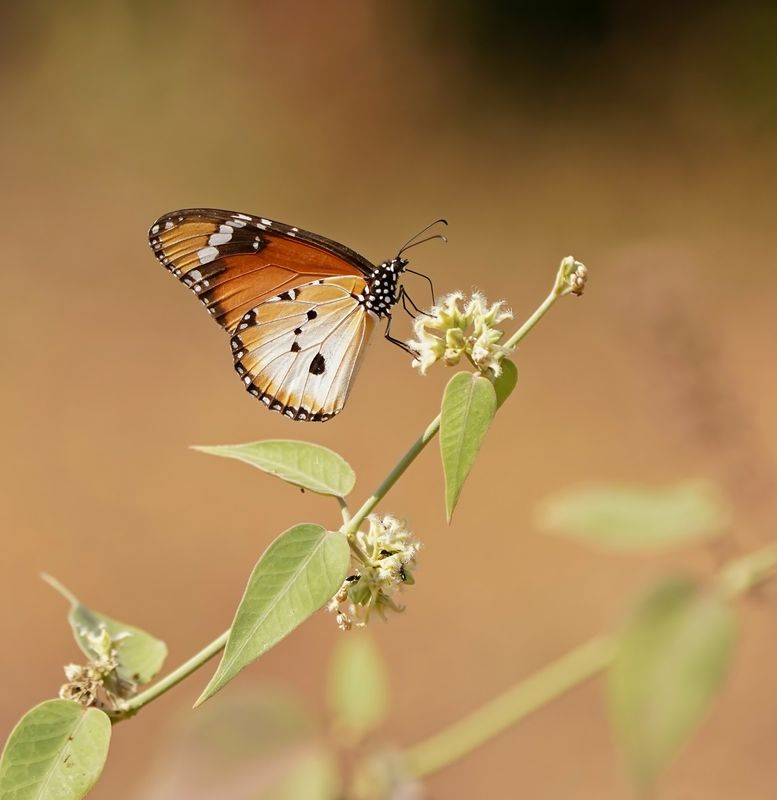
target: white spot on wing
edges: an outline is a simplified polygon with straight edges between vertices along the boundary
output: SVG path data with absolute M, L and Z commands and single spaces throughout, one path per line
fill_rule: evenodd
M 231 229 L 229 233 L 215 233 L 210 236 L 208 240 L 209 245 L 214 246 L 224 245 L 230 241 L 232 237 Z M 227 228 L 230 226 L 222 226 Z
M 200 264 L 204 265 L 213 261 L 220 254 L 217 248 L 213 246 L 209 246 L 199 250 L 197 254 Z

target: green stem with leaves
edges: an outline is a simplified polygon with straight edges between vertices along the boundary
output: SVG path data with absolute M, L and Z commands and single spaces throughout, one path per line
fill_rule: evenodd
M 479 708 L 441 731 L 411 747 L 403 755 L 408 770 L 418 778 L 423 778 L 447 766 L 472 752 L 508 728 L 520 722 L 532 713 L 608 668 L 615 654 L 617 639 L 613 636 L 604 635 L 593 638 L 547 665 Z M 723 592 L 731 598 L 743 595 L 777 575 L 777 544 L 770 544 L 758 550 L 729 562 L 722 567 L 717 576 L 717 582 Z
M 354 540 L 354 535 L 366 518 L 407 470 L 416 458 L 439 431 L 441 418 L 438 414 L 392 469 L 374 492 L 351 517 L 344 500 L 339 500 L 343 523 L 342 532 L 347 536 L 357 558 L 363 558 Z M 144 706 L 158 698 L 200 668 L 224 648 L 229 635 L 227 631 L 181 665 L 152 686 L 125 703 L 121 710 L 112 715 L 114 721 L 119 721 L 135 714 Z M 568 292 L 562 268 L 558 274 L 552 291 L 530 317 L 507 341 L 506 348 L 513 349 L 527 335 L 551 307 L 555 301 Z
M 342 529 L 349 536 L 356 532 L 364 520 L 385 496 L 416 458 L 439 431 L 441 419 L 439 413 L 422 434 L 411 446 L 375 491 Z M 561 269 L 559 271 L 553 289 L 541 304 L 515 333 L 505 343 L 506 349 L 513 350 L 535 326 L 549 310 L 556 300 L 569 292 Z
M 127 701 L 119 712 L 111 714 L 113 721 L 117 722 L 136 714 L 141 708 L 164 694 L 197 670 L 220 652 L 226 645 L 230 630 L 228 629 L 185 662 L 158 681 L 154 685 Z

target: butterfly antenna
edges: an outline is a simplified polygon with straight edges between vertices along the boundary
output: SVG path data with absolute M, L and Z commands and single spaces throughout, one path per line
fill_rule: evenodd
M 411 241 L 411 243 L 407 244 L 399 251 L 398 256 L 400 256 L 406 251 L 414 247 L 429 241 L 436 240 L 441 240 L 447 243 L 448 238 L 441 234 L 437 234 L 422 239 L 417 241 Z
M 398 253 L 398 256 L 411 247 L 421 243 L 421 241 L 414 241 L 417 239 L 437 224 L 443 224 L 447 226 L 448 224 L 447 219 L 441 218 L 432 222 L 410 238 L 400 249 Z M 447 242 L 447 239 L 441 235 L 437 235 L 423 240 L 423 242 L 436 238 L 440 238 Z

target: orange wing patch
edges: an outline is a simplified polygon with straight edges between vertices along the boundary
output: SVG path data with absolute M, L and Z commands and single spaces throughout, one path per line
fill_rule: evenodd
M 210 313 L 223 328 L 232 334 L 246 313 L 279 294 L 317 279 L 348 275 L 362 278 L 370 264 L 355 253 L 343 248 L 344 258 L 329 250 L 330 240 L 276 222 L 247 215 L 201 209 L 177 212 L 160 218 L 149 231 L 151 247 L 160 261 L 199 297 Z

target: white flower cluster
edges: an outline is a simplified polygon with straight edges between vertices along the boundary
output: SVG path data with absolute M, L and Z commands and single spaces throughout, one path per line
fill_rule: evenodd
M 414 326 L 415 340 L 408 343 L 418 354 L 413 364 L 423 375 L 435 363 L 440 360 L 449 366 L 458 364 L 465 355 L 481 373 L 489 372 L 496 377 L 501 373 L 500 361 L 509 351 L 498 344 L 505 333 L 494 326 L 512 318 L 512 312 L 504 307 L 503 300 L 490 305 L 482 294 L 475 292 L 467 299 L 458 291 L 444 297 L 427 315 L 421 314 L 415 319 Z
M 347 578 L 338 592 L 329 604 L 329 610 L 337 613 L 338 626 L 345 630 L 366 625 L 372 612 L 377 611 L 384 619 L 386 610 L 400 612 L 404 609 L 394 601 L 394 595 L 406 585 L 413 585 L 414 579 L 412 571 L 420 545 L 402 521 L 390 515 L 381 517 L 369 515 L 367 531 L 359 530 L 354 537 L 358 558 L 354 559 L 354 573 Z

